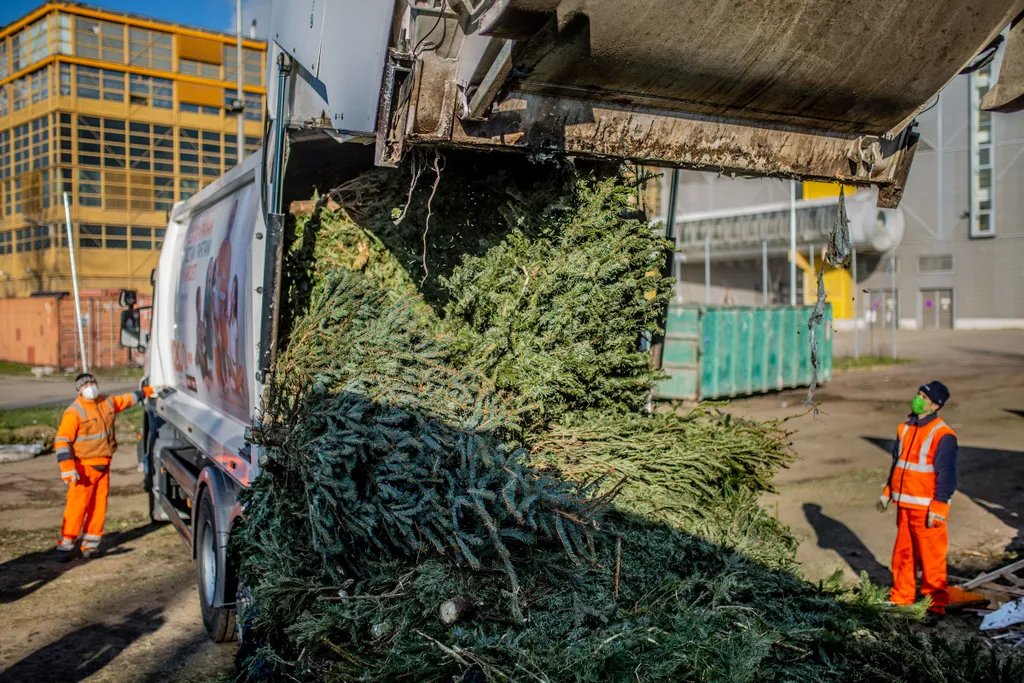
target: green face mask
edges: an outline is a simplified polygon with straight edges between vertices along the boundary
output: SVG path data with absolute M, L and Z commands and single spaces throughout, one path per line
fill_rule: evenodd
M 911 406 L 912 412 L 916 415 L 920 415 L 929 411 L 929 409 L 926 405 L 925 400 L 919 394 L 912 399 Z

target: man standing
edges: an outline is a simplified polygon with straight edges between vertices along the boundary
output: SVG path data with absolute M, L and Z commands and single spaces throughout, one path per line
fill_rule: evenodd
M 958 443 L 954 432 L 937 414 L 951 396 L 942 382 L 934 381 L 920 387 L 911 404 L 912 412 L 906 421 L 898 427 L 898 440 L 893 450 L 893 463 L 888 482 L 877 505 L 880 512 L 884 512 L 890 501 L 896 502 L 898 530 L 891 563 L 893 578 L 890 600 L 897 605 L 913 604 L 916 597 L 916 566 L 922 569 L 921 594 L 931 598 L 930 613 L 937 615 L 944 614 L 949 598 L 947 589 L 946 556 L 948 545 L 947 522 L 950 500 L 956 488 Z
M 109 488 L 109 466 L 116 448 L 115 414 L 136 405 L 153 394 L 153 388 L 148 386 L 124 395 L 107 397 L 100 395 L 96 378 L 92 374 L 84 373 L 76 377 L 75 384 L 80 396 L 65 410 L 55 438 L 55 447 L 62 478 L 68 486 L 66 503 L 61 534 L 57 547 L 59 562 L 68 562 L 71 558 L 75 543 L 85 524 L 81 547 L 83 557 L 88 558 L 97 554 L 102 536 Z

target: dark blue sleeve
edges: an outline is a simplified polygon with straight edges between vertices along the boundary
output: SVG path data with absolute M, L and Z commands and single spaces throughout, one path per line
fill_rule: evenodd
M 955 435 L 946 435 L 940 440 L 934 461 L 936 480 L 935 500 L 945 503 L 949 502 L 957 486 L 957 471 L 958 443 Z

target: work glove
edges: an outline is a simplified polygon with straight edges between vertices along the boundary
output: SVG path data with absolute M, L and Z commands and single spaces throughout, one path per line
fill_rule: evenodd
M 62 473 L 62 479 L 69 487 L 75 484 L 79 481 L 79 475 L 77 471 L 73 469 Z
M 886 512 L 888 505 L 890 501 L 890 497 L 886 495 L 881 495 L 876 503 L 876 508 L 878 512 L 882 513 Z
M 926 528 L 940 528 L 945 525 L 949 512 L 949 504 L 933 500 L 929 505 L 926 520 Z

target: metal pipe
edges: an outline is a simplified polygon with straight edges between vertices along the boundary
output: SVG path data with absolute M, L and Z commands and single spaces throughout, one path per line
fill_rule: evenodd
M 767 240 L 762 240 L 762 305 L 768 305 L 768 281 L 769 277 L 768 273 L 767 248 Z
M 237 98 L 241 108 L 237 113 L 237 158 L 240 165 L 245 156 L 244 133 L 244 107 L 245 103 L 243 89 L 243 58 L 242 35 L 242 0 L 236 0 L 236 36 L 237 40 L 236 57 L 237 81 Z
M 814 245 L 810 244 L 808 247 L 808 260 L 810 268 L 811 281 L 805 284 L 804 304 L 814 303 L 816 294 L 815 291 L 815 280 L 816 276 L 815 269 L 815 258 Z
M 859 360 L 859 297 L 857 296 L 858 288 L 857 253 L 856 247 L 852 247 L 851 251 L 852 255 L 852 262 L 851 266 L 852 270 L 853 288 L 854 326 L 854 358 Z
M 711 304 L 711 287 L 710 264 L 710 235 L 706 233 L 705 238 L 705 304 Z
M 278 55 L 277 59 L 279 72 L 276 95 L 276 114 L 275 125 L 277 130 L 275 140 L 273 163 L 271 170 L 270 189 L 270 195 L 268 199 L 268 213 L 280 213 L 283 158 L 285 127 L 284 123 L 285 97 L 285 91 L 288 75 L 291 69 L 290 61 L 286 53 L 282 51 Z
M 86 358 L 82 319 L 80 296 L 79 291 L 72 230 L 68 193 L 64 190 L 63 197 L 71 267 L 76 314 L 76 325 L 78 334 L 82 368 L 82 372 L 88 372 L 88 363 Z
M 896 286 L 895 255 L 890 256 L 890 280 L 892 292 L 892 358 L 897 358 L 897 330 L 898 300 Z
M 797 246 L 796 245 L 796 189 L 795 180 L 791 180 L 790 185 L 789 212 L 790 244 L 790 305 L 795 306 L 797 302 L 796 295 L 796 282 L 797 276 L 796 253 Z

